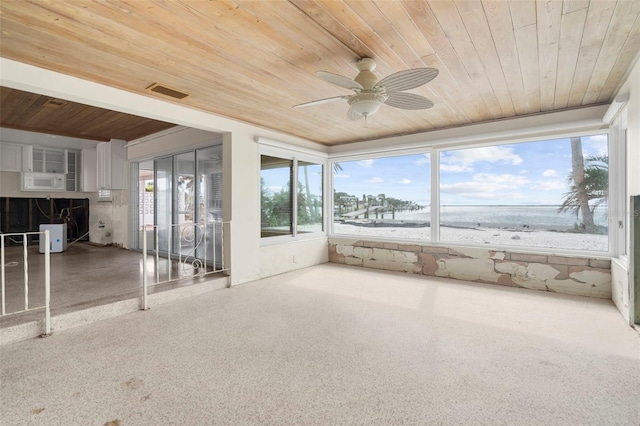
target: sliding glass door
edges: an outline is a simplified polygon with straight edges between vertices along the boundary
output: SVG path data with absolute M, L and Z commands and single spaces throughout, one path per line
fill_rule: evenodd
M 222 267 L 222 167 L 221 146 L 202 149 L 196 151 L 197 189 L 197 202 L 196 219 L 201 229 L 205 232 L 203 244 L 198 245 L 197 256 L 201 258 L 213 259 L 218 267 Z
M 157 242 L 158 252 L 164 256 L 170 252 L 173 257 L 193 260 L 198 259 L 210 265 L 222 266 L 222 145 L 157 158 L 133 164 L 132 169 L 137 176 L 137 197 L 139 209 L 135 235 L 138 241 L 131 246 L 142 249 L 142 236 L 146 229 L 148 251 L 154 251 L 156 246 L 154 228 L 157 228 L 158 241 Z
M 154 212 L 155 216 L 155 224 L 158 229 L 158 247 L 160 252 L 166 252 L 171 245 L 171 240 L 174 239 L 171 231 L 172 217 L 172 175 L 173 177 L 172 157 L 166 157 L 155 160 L 155 177 L 154 190 L 155 208 Z
M 199 245 L 202 235 L 195 223 L 195 201 L 196 195 L 195 191 L 196 187 L 195 178 L 195 156 L 194 152 L 189 152 L 174 156 L 174 169 L 176 172 L 176 189 L 174 203 L 175 218 L 174 223 L 177 225 L 175 231 L 179 237 L 176 241 L 177 247 L 174 248 L 174 252 L 179 253 L 183 256 L 193 256 L 195 248 Z
M 155 174 L 154 161 L 151 160 L 132 164 L 132 176 L 137 176 L 137 201 L 138 209 L 137 224 L 138 234 L 137 232 L 138 244 L 133 246 L 142 250 L 142 235 L 146 233 L 148 243 L 150 248 L 155 247 L 155 234 L 154 230 L 155 218 L 155 194 L 154 190 L 155 184 Z

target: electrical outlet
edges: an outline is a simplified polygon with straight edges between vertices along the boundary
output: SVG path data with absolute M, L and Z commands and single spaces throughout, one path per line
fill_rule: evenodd
M 437 262 L 438 268 L 442 270 L 446 270 L 446 262 L 443 260 L 438 260 Z

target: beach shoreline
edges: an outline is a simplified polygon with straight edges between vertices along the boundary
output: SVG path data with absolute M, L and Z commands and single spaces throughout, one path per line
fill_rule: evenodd
M 458 243 L 469 244 L 524 247 L 543 249 L 583 250 L 587 251 L 608 252 L 608 235 L 592 234 L 524 228 L 469 227 L 441 226 L 439 243 L 454 244 Z M 333 222 L 333 233 L 337 236 L 343 236 L 360 239 L 366 239 L 366 237 L 378 237 L 404 241 L 414 241 L 426 244 L 431 243 L 431 228 L 427 226 L 406 226 L 399 224 L 386 223 L 382 226 L 368 226 L 362 219 L 358 225 L 346 223 Z

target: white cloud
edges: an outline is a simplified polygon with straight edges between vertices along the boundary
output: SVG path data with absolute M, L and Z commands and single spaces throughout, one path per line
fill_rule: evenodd
M 504 184 L 508 187 L 515 187 L 519 185 L 525 185 L 530 183 L 530 180 L 523 176 L 518 176 L 510 174 L 499 174 L 481 173 L 473 175 L 473 179 L 478 182 L 483 182 Z
M 555 180 L 538 181 L 533 187 L 535 189 L 544 190 L 548 190 L 567 189 L 567 183 L 557 179 Z
M 459 194 L 467 198 L 489 200 L 505 200 L 523 199 L 527 197 L 524 194 L 519 192 L 509 192 L 505 193 L 479 193 L 463 194 Z
M 467 165 L 456 165 L 442 164 L 441 163 L 440 168 L 441 171 L 457 173 L 461 172 L 472 171 L 473 169 L 471 166 Z
M 526 170 L 522 170 L 518 173 L 522 174 L 526 174 L 530 172 L 529 171 L 525 169 Z
M 397 182 L 400 184 L 410 184 L 411 182 L 412 181 L 406 178 L 404 178 Z
M 350 175 L 348 174 L 341 173 L 337 174 L 334 174 L 334 178 L 337 179 L 346 179 L 350 178 Z
M 558 176 L 558 174 L 555 170 L 551 169 L 546 169 L 542 174 L 542 176 L 547 177 L 554 177 Z
M 374 160 L 373 159 L 369 159 L 367 160 L 362 160 L 357 162 L 357 164 L 363 167 L 370 167 L 374 164 Z
M 461 182 L 459 183 L 441 185 L 441 192 L 449 194 L 453 194 L 473 199 L 493 200 L 502 199 L 520 199 L 525 198 L 524 194 L 518 191 L 512 186 L 498 183 L 484 182 Z
M 420 166 L 431 163 L 430 162 L 430 154 L 423 154 L 423 157 L 421 157 L 415 161 L 414 160 L 414 165 L 419 166 Z
M 367 180 L 367 182 L 372 183 L 381 183 L 385 181 L 382 178 L 378 177 L 374 177 L 372 178 Z
M 473 177 L 473 181 L 461 182 L 450 184 L 441 184 L 440 188 L 443 193 L 454 194 L 468 198 L 488 200 L 496 199 L 519 199 L 524 198 L 523 192 L 518 192 L 522 187 L 531 183 L 531 181 L 523 176 L 508 174 L 477 173 Z
M 582 138 L 583 144 L 583 151 L 585 151 L 585 155 L 608 155 L 608 139 L 607 135 L 604 134 L 600 135 L 595 135 Z
M 500 162 L 515 165 L 521 164 L 524 160 L 518 155 L 512 152 L 514 148 L 502 146 L 485 147 L 453 151 L 447 154 L 443 155 L 441 163 L 446 166 L 458 166 L 458 170 L 448 170 L 451 171 L 472 171 L 474 163 L 483 161 L 488 162 Z
M 479 198 L 481 194 L 494 193 L 506 189 L 512 189 L 512 186 L 498 183 L 471 181 L 469 182 L 460 182 L 452 184 L 442 184 L 440 187 L 442 192 L 457 194 L 476 194 Z

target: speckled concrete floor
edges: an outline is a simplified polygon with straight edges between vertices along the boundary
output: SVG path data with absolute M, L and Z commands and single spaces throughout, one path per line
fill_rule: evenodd
M 495 286 L 455 282 L 327 264 L 179 301 L 163 306 L 69 330 L 51 336 L 1 347 L 1 423 L 9 425 L 99 425 L 390 424 L 485 424 L 536 425 L 615 424 L 636 425 L 640 423 L 640 337 L 628 326 L 610 302 Z

